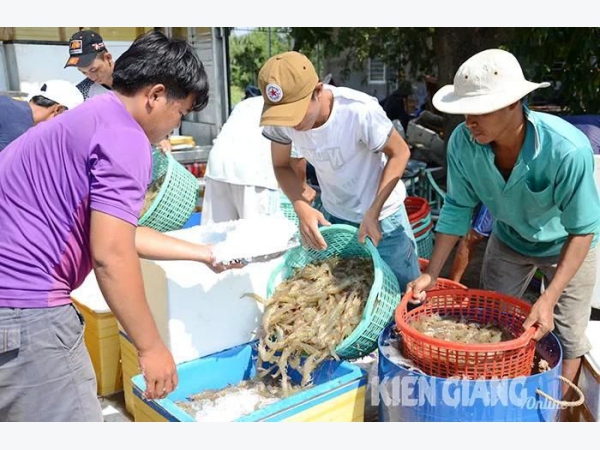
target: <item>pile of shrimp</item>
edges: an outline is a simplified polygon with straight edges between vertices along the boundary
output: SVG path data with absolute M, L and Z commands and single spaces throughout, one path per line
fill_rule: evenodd
M 515 338 L 509 332 L 505 331 L 494 325 L 490 324 L 483 325 L 475 322 L 469 322 L 467 318 L 454 316 L 442 316 L 434 314 L 429 316 L 423 315 L 410 323 L 413 328 L 427 336 L 442 340 L 461 343 L 476 344 L 496 343 L 510 340 Z
M 148 188 L 146 192 L 143 206 L 139 215 L 140 219 L 147 212 L 158 195 L 163 184 L 164 183 L 166 174 L 165 174 L 152 182 Z
M 263 337 L 259 340 L 257 370 L 259 378 L 270 376 L 280 381 L 282 390 L 285 396 L 293 388 L 288 372 L 291 367 L 302 375 L 300 386 L 302 389 L 312 383 L 312 372 L 327 358 L 339 359 L 335 349 L 345 338 L 351 334 L 359 323 L 373 283 L 374 275 L 372 259 L 360 258 L 342 259 L 335 257 L 310 264 L 299 270 L 290 278 L 279 285 L 270 299 L 266 300 L 262 323 Z M 263 369 L 263 363 L 270 363 L 270 367 Z

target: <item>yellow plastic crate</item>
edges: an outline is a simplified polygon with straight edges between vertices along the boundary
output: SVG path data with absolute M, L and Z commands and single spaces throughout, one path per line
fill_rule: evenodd
M 364 422 L 364 414 L 367 376 L 359 367 L 346 362 L 329 361 L 320 366 L 315 373 L 315 386 L 238 419 L 235 421 L 286 421 L 319 422 Z M 256 360 L 256 343 L 249 343 L 178 365 L 179 384 L 176 390 L 163 400 L 146 400 L 141 397 L 145 385 L 141 374 L 132 379 L 134 399 L 134 417 L 137 422 L 195 421 L 174 403 L 205 389 L 215 389 L 236 383 L 253 375 L 254 368 L 250 369 Z M 211 376 L 216 371 L 220 374 L 219 378 Z
M 139 362 L 136 349 L 125 334 L 119 330 L 119 340 L 121 353 L 121 357 L 123 381 L 123 387 L 126 410 L 135 417 L 135 409 L 132 383 L 131 379 L 136 375 L 140 374 L 139 366 Z
M 72 298 L 74 304 L 83 316 L 86 324 L 84 335 L 85 343 L 91 358 L 97 381 L 97 392 L 99 396 L 105 396 L 120 392 L 123 388 L 123 383 L 121 365 L 121 355 L 119 341 L 119 332 L 116 318 L 112 312 L 97 312 Z

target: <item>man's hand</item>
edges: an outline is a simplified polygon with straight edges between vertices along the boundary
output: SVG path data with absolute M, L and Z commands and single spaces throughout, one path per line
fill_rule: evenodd
M 304 183 L 303 188 L 302 198 L 310 205 L 313 203 L 316 198 L 317 194 L 316 190 L 306 183 Z
M 158 147 L 161 151 L 164 154 L 168 152 L 171 152 L 173 148 L 168 138 L 166 138 L 162 140 L 157 144 Z
M 533 339 L 537 341 L 543 338 L 547 334 L 554 330 L 554 306 L 557 302 L 550 299 L 544 292 L 533 305 L 530 313 L 523 324 L 523 328 L 526 330 L 533 326 L 537 327 L 536 333 L 534 335 Z
M 162 341 L 158 341 L 156 346 L 145 351 L 138 351 L 140 369 L 144 377 L 146 384 L 146 389 L 144 393 L 145 398 L 150 399 L 163 399 L 177 387 L 178 381 L 178 377 L 175 363 L 171 354 Z
M 322 213 L 303 202 L 297 202 L 296 211 L 300 221 L 299 227 L 303 243 L 307 246 L 316 250 L 323 250 L 327 248 L 327 244 L 318 229 L 319 224 L 328 226 L 332 224 L 326 220 Z
M 360 225 L 358 239 L 360 243 L 364 243 L 367 236 L 370 238 L 375 246 L 379 244 L 382 235 L 378 217 L 379 216 L 367 211 Z
M 234 261 L 227 264 L 221 263 L 216 263 L 213 251 L 214 246 L 210 244 L 206 245 L 203 245 L 198 260 L 206 265 L 214 272 L 218 274 L 224 271 L 239 268 L 243 268 L 246 264 L 240 261 Z
M 412 300 L 409 300 L 409 303 L 416 304 L 420 303 L 426 299 L 426 293 L 425 291 L 433 287 L 437 283 L 437 278 L 433 278 L 429 273 L 423 273 L 422 275 L 407 284 L 407 293 L 412 291 Z

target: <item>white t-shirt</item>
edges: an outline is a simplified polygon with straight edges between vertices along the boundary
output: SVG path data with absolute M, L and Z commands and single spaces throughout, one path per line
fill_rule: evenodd
M 376 98 L 352 89 L 325 85 L 325 89 L 331 90 L 334 98 L 332 111 L 326 123 L 318 128 L 305 131 L 297 131 L 289 127 L 264 127 L 263 135 L 271 140 L 284 144 L 293 143 L 298 154 L 314 166 L 321 190 L 321 199 L 326 210 L 336 217 L 353 222 L 360 223 L 376 197 L 380 179 L 387 160 L 382 150 L 393 127 Z M 396 212 L 405 200 L 406 190 L 403 182 L 399 182 L 383 206 L 380 216 L 380 221 Z
M 238 185 L 247 185 L 267 188 L 275 190 L 279 187 L 273 169 L 271 153 L 271 142 L 262 135 L 263 128 L 259 125 L 264 102 L 262 97 L 254 97 L 245 100 L 236 105 L 214 142 L 210 152 L 205 177 L 210 179 Z

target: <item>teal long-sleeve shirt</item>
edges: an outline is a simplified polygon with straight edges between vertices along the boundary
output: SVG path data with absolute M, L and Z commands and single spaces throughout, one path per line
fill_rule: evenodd
M 596 244 L 600 223 L 600 201 L 594 179 L 594 163 L 591 145 L 585 134 L 562 119 L 552 115 L 530 111 L 524 108 L 527 120 L 526 136 L 515 166 L 508 180 L 504 179 L 494 163 L 494 154 L 490 145 L 480 145 L 472 137 L 464 123 L 458 126 L 452 134 L 448 146 L 448 186 L 446 198 L 435 230 L 446 234 L 464 236 L 471 226 L 473 208 L 480 202 L 486 205 L 494 217 L 493 234 L 517 253 L 537 257 L 554 256 L 559 254 L 569 234 L 578 235 L 595 233 L 592 247 Z

